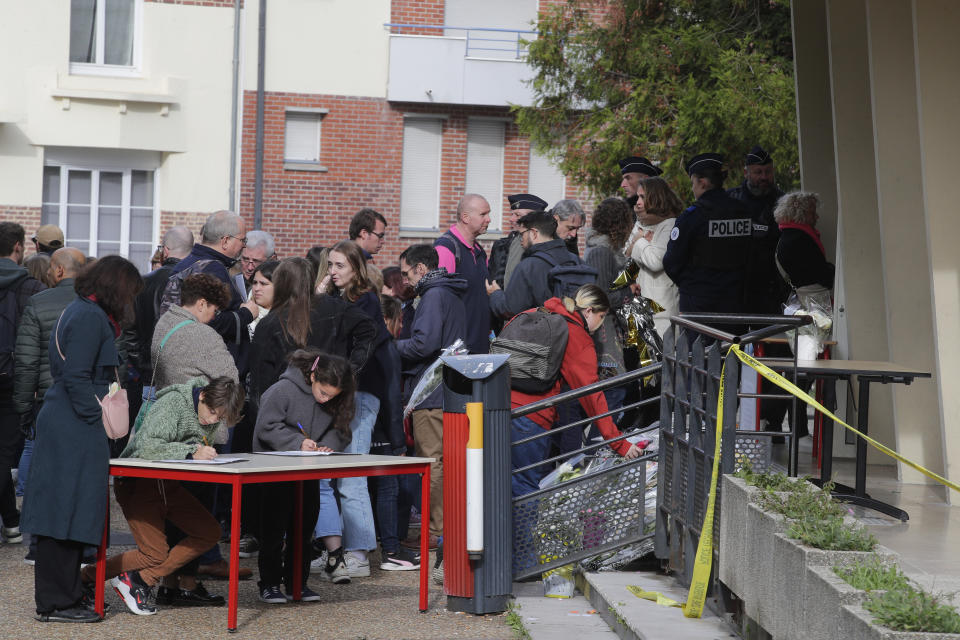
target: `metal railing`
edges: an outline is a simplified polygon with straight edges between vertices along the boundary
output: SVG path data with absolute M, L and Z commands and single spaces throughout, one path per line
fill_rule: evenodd
M 656 450 L 635 459 L 616 464 L 513 498 L 514 544 L 514 581 L 649 540 L 649 551 L 653 548 L 653 513 L 645 513 L 644 505 L 646 489 L 647 465 L 657 461 L 660 454 Z M 510 418 L 516 418 L 576 401 L 582 397 L 613 388 L 636 384 L 643 379 L 660 373 L 662 365 L 657 363 L 514 409 Z M 514 447 L 545 438 L 553 438 L 570 430 L 581 430 L 598 419 L 661 404 L 657 396 L 635 401 L 597 415 L 579 419 L 513 442 Z M 580 455 L 589 456 L 612 443 L 655 429 L 655 425 L 645 428 L 626 430 L 619 437 L 590 444 L 512 470 L 514 475 L 539 467 L 557 465 Z
M 809 323 L 809 316 L 768 316 L 713 314 L 686 314 L 671 318 L 671 328 L 664 337 L 664 362 L 661 387 L 660 435 L 659 441 L 661 460 L 658 476 L 655 547 L 656 555 L 683 585 L 690 583 L 710 490 L 711 474 L 716 450 L 716 425 L 720 386 L 724 388 L 723 416 L 719 473 L 729 473 L 749 459 L 756 470 L 765 470 L 770 463 L 773 436 L 785 437 L 789 440 L 788 473 L 796 476 L 797 458 L 796 418 L 789 433 L 739 429 L 738 412 L 741 398 L 792 400 L 795 418 L 797 401 L 791 395 L 740 392 L 740 361 L 728 351 L 731 344 L 748 345 Z M 714 514 L 714 555 L 716 560 L 720 517 L 719 485 Z M 738 334 L 720 330 L 717 326 L 760 327 Z M 797 383 L 796 356 L 784 374 Z M 715 598 L 719 591 L 711 580 L 711 593 Z M 723 608 L 714 598 L 712 605 L 719 610 Z M 796 354 L 796 337 L 794 333 L 794 350 Z
M 391 33 L 398 35 L 427 35 L 443 37 L 464 37 L 466 41 L 466 57 L 497 57 L 501 59 L 508 59 L 496 54 L 512 54 L 512 59 L 519 60 L 524 58 L 527 50 L 524 36 L 537 35 L 537 31 L 499 28 L 477 27 L 462 27 L 446 25 L 434 25 L 391 23 L 385 23 L 384 26 L 391 29 Z M 428 33 L 404 34 L 403 30 L 412 31 L 425 31 Z M 464 32 L 464 36 L 454 35 L 450 32 Z M 496 37 L 501 34 L 511 34 L 511 37 Z

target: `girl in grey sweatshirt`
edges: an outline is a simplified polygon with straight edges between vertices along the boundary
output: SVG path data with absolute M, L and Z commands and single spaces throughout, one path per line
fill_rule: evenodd
M 351 440 L 349 425 L 354 413 L 355 380 L 349 362 L 343 358 L 326 354 L 315 349 L 301 349 L 290 354 L 288 367 L 279 380 L 262 394 L 253 439 L 253 451 L 283 451 L 326 452 L 341 451 Z M 349 576 L 344 563 L 338 516 L 329 480 L 303 482 L 303 502 L 302 531 L 294 531 L 296 486 L 294 482 L 266 484 L 262 494 L 261 546 L 258 559 L 260 600 L 270 603 L 284 603 L 288 600 L 280 590 L 281 580 L 289 596 L 293 591 L 293 544 L 286 544 L 286 552 L 282 554 L 283 540 L 294 535 L 302 536 L 302 549 L 309 549 L 311 533 L 320 513 L 320 504 L 333 505 L 333 511 L 327 515 L 332 527 L 329 535 L 322 537 L 330 558 L 323 575 L 335 583 L 349 582 Z M 310 569 L 310 553 L 302 555 L 302 601 L 317 601 L 320 597 L 305 585 Z

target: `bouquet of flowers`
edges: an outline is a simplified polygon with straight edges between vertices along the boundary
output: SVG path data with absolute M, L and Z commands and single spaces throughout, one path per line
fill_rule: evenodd
M 442 381 L 442 362 L 440 357 L 451 355 L 466 355 L 468 351 L 459 337 L 454 343 L 442 350 L 440 356 L 423 372 L 412 393 L 409 401 L 404 408 L 403 415 L 404 419 L 422 402 L 434 392 Z

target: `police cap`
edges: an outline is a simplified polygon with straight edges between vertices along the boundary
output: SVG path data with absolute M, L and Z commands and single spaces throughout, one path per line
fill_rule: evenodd
M 618 162 L 622 175 L 629 173 L 641 173 L 651 177 L 657 176 L 663 173 L 662 169 L 652 164 L 646 157 L 632 156 L 623 159 Z

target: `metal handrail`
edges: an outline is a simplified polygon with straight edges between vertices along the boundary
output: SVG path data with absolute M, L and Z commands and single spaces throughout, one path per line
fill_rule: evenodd
M 597 392 L 612 388 L 634 380 L 658 373 L 662 367 L 662 363 L 655 363 L 647 366 L 575 389 L 562 393 L 511 410 L 511 418 L 516 418 L 540 411 Z
M 501 28 L 479 27 L 462 27 L 446 25 L 403 24 L 401 23 L 384 23 L 384 27 L 409 28 L 417 28 L 441 30 L 485 31 L 494 32 L 517 33 L 525 33 L 532 34 L 539 33 L 535 30 L 525 30 Z
M 536 30 L 529 30 L 483 27 L 462 27 L 446 25 L 434 25 L 391 23 L 385 23 L 384 27 L 402 29 L 423 29 L 440 31 L 442 36 L 444 31 L 466 31 L 466 53 L 469 57 L 471 51 L 484 51 L 513 53 L 515 59 L 521 59 L 524 51 L 522 34 L 537 34 Z M 485 38 L 471 37 L 471 32 L 502 33 L 514 34 L 514 38 Z M 507 47 L 471 46 L 471 41 L 477 41 L 483 43 L 504 43 L 512 46 Z M 399 33 L 395 35 L 405 35 Z

